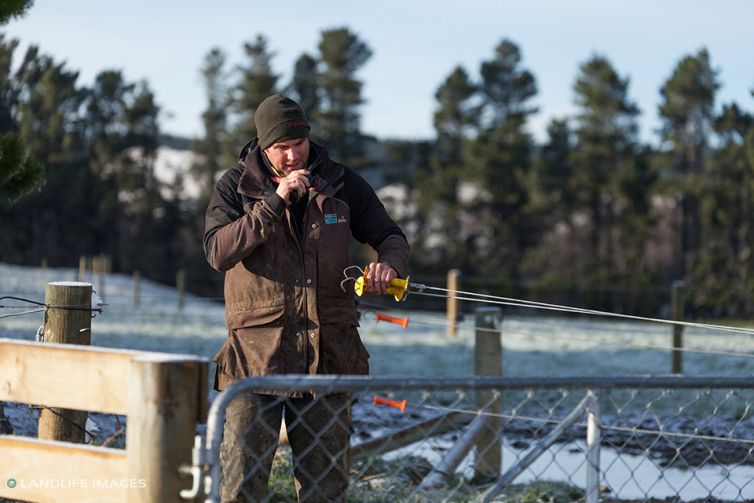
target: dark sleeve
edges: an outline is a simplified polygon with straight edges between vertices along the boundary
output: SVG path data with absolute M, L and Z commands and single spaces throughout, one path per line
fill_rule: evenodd
M 358 241 L 369 244 L 378 254 L 378 262 L 384 262 L 388 264 L 397 272 L 400 277 L 405 277 L 408 273 L 408 264 L 410 249 L 406 236 L 400 227 L 391 219 L 382 203 L 371 186 L 360 176 L 346 167 L 344 177 L 344 188 L 350 194 L 349 203 L 351 210 L 351 232 Z
M 241 195 L 236 190 L 241 171 L 237 168 L 229 171 L 218 181 L 209 203 L 205 217 L 205 230 L 203 242 L 206 259 L 215 270 L 226 271 L 245 258 L 258 246 L 267 240 L 272 226 L 279 222 L 286 203 L 274 192 L 266 199 L 245 202 Z

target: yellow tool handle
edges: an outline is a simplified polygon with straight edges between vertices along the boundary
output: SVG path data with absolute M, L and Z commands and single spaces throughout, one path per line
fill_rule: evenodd
M 393 278 L 390 284 L 386 290 L 386 294 L 393 296 L 396 301 L 400 301 L 404 299 L 407 293 L 409 278 L 404 279 L 398 278 Z M 355 291 L 358 296 L 362 296 L 364 294 L 369 292 L 369 287 L 365 278 L 366 278 L 368 267 L 364 269 L 364 275 L 357 278 L 354 285 Z

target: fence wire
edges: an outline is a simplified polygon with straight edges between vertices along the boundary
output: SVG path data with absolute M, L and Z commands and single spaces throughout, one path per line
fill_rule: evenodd
M 754 498 L 754 379 L 703 377 L 590 378 L 513 379 L 507 378 L 433 379 L 280 376 L 242 380 L 219 395 L 211 408 L 207 434 L 207 501 L 297 501 L 319 501 L 540 501 L 583 501 L 590 490 L 602 501 L 663 499 L 741 501 Z M 287 430 L 287 441 L 277 442 L 282 418 Z M 596 446 L 586 442 L 591 417 L 591 439 L 598 439 Z M 590 470 L 595 481 L 587 485 Z M 597 397 L 591 406 L 588 397 Z

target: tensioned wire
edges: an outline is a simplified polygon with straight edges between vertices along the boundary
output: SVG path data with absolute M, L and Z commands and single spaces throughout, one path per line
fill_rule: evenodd
M 522 337 L 534 337 L 542 339 L 567 339 L 568 341 L 583 342 L 615 347 L 624 347 L 665 351 L 675 351 L 704 354 L 745 358 L 754 358 L 754 354 L 741 352 L 717 350 L 689 347 L 677 347 L 648 344 L 639 344 L 623 340 L 615 341 L 604 339 L 596 339 L 581 337 L 575 337 L 571 335 L 545 334 L 531 332 L 511 331 L 506 331 L 505 334 Z M 410 324 L 447 328 L 450 323 L 436 321 L 417 319 L 410 317 Z M 458 327 L 462 331 L 489 332 L 500 333 L 500 329 L 484 327 Z M 627 330 L 620 330 L 625 333 L 654 337 L 666 335 L 664 334 Z M 371 312 L 379 306 L 367 305 Z M 367 321 L 377 324 L 377 320 L 370 317 Z M 391 311 L 407 312 L 398 308 Z M 587 328 L 587 330 L 599 330 L 595 328 Z
M 444 288 L 413 284 L 409 284 L 409 288 L 414 287 L 420 290 L 409 290 L 409 294 L 440 298 L 461 300 L 491 304 L 530 308 L 562 312 L 619 318 L 633 320 L 715 330 L 754 335 L 754 329 L 692 322 L 670 320 L 609 312 L 527 300 L 483 294 L 465 291 L 444 289 Z M 445 293 L 439 294 L 429 293 L 423 290 L 433 290 Z
M 615 347 L 625 347 L 641 349 L 648 349 L 666 351 L 675 351 L 723 356 L 727 356 L 745 358 L 754 358 L 754 354 L 748 353 L 729 351 L 712 350 L 708 349 L 687 347 L 675 347 L 646 344 L 640 344 L 624 341 L 612 341 L 604 339 L 594 339 L 574 337 L 570 335 L 559 336 L 556 334 L 548 334 L 528 333 L 513 331 L 507 331 L 505 334 L 522 337 L 534 337 L 542 339 L 567 339 L 568 341 L 585 342 Z M 420 320 L 411 320 L 411 323 L 430 326 L 447 327 L 447 323 L 436 322 Z M 492 332 L 499 333 L 499 329 L 481 327 L 467 329 L 482 332 Z

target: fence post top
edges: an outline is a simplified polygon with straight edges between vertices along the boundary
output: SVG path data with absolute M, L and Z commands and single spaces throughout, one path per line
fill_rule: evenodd
M 145 363 L 209 363 L 209 358 L 194 355 L 180 354 L 175 355 L 166 353 L 147 353 L 145 354 L 139 354 L 132 359 L 132 362 Z
M 486 314 L 495 314 L 503 312 L 501 307 L 493 306 L 480 306 L 475 309 L 475 313 Z
M 92 283 L 73 281 L 59 281 L 55 282 L 49 282 L 47 286 L 54 286 L 75 287 L 92 287 Z

